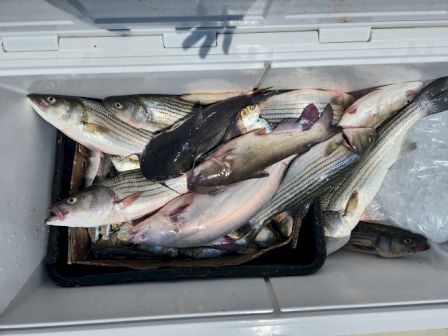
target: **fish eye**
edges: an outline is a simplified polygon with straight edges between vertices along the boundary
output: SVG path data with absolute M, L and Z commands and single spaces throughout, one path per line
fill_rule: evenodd
M 408 245 L 412 243 L 413 242 L 411 238 L 404 238 L 403 241 L 404 244 Z
M 76 203 L 77 199 L 75 198 L 69 198 L 68 200 L 67 198 L 67 203 L 71 205 Z
M 116 109 L 120 109 L 120 111 L 123 107 L 123 106 L 120 102 L 116 102 L 115 104 L 114 102 L 114 106 Z
M 369 137 L 368 138 L 368 142 L 371 143 L 373 142 L 374 138 L 375 137 L 371 136 Z
M 140 236 L 141 240 L 143 240 L 147 237 L 143 234 Z
M 250 110 L 255 110 L 255 106 L 253 105 L 251 105 L 249 106 Z
M 46 99 L 47 102 L 52 105 L 52 104 L 56 103 L 56 98 L 52 96 L 48 96 Z

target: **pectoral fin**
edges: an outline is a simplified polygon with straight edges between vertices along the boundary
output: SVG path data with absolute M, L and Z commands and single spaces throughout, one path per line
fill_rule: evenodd
M 354 215 L 355 212 L 358 205 L 359 199 L 358 193 L 356 191 L 354 192 L 353 192 L 348 201 L 346 206 L 344 216 L 350 216 Z
M 256 172 L 252 177 L 253 178 L 261 178 L 268 177 L 269 175 L 269 173 L 265 171 L 258 171 L 260 172 Z
M 109 131 L 109 129 L 103 126 L 97 124 L 91 123 L 87 123 L 86 122 L 85 127 L 86 132 L 93 133 L 108 133 Z
M 256 135 L 264 135 L 268 134 L 268 132 L 266 128 L 259 128 L 255 130 L 252 132 Z
M 122 208 L 126 208 L 130 206 L 132 204 L 141 196 L 143 192 L 141 191 L 134 193 L 124 198 L 117 202 L 116 203 Z

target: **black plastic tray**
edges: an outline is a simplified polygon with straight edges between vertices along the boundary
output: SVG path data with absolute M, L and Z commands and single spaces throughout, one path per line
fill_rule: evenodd
M 252 261 L 236 266 L 179 268 L 169 267 L 152 270 L 137 271 L 126 268 L 80 265 L 67 263 L 68 229 L 63 227 L 50 226 L 46 260 L 48 274 L 58 285 L 66 287 L 129 283 L 143 281 L 163 281 L 187 279 L 254 277 L 267 277 L 308 275 L 314 273 L 322 267 L 326 258 L 326 249 L 319 201 L 315 201 L 309 211 L 302 224 L 296 250 L 286 247 L 271 251 Z M 58 132 L 56 144 L 55 170 L 53 179 L 52 200 L 57 201 L 68 196 L 70 183 L 72 165 L 75 148 L 75 142 Z

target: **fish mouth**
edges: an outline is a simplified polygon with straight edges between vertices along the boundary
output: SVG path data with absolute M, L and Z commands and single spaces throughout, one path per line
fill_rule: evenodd
M 407 98 L 412 98 L 412 97 L 416 96 L 419 91 L 410 89 L 409 89 L 407 90 L 406 90 L 405 94 Z
M 59 207 L 54 206 L 49 209 L 51 211 L 52 215 L 49 216 L 46 220 L 47 223 L 51 222 L 55 222 L 59 221 L 60 222 L 64 221 L 67 216 L 69 213 L 69 211 Z
M 419 244 L 411 249 L 412 253 L 415 253 L 428 250 L 429 248 L 430 250 L 430 245 L 426 242 L 421 242 L 423 243 Z
M 342 131 L 342 136 L 344 143 L 346 146 L 347 147 L 352 150 L 352 151 L 357 152 L 357 150 L 355 146 L 354 147 L 350 140 L 348 136 L 343 132 Z
M 35 109 L 44 110 L 47 106 L 47 105 L 43 99 L 42 99 L 37 95 L 33 94 L 30 94 L 26 96 L 28 100 L 30 105 Z

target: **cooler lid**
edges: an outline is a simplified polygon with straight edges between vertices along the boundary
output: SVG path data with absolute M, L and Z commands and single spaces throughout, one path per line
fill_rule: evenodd
M 298 0 L 128 0 L 32 0 L 25 1 L 10 0 L 3 0 L 0 12 L 0 33 L 25 33 L 32 34 L 45 32 L 58 33 L 66 33 L 126 30 L 142 30 L 167 31 L 202 28 L 215 28 L 237 30 L 250 28 L 256 31 L 277 31 L 283 29 L 305 30 L 344 25 L 356 25 L 367 26 L 372 28 L 434 26 L 446 25 L 448 21 L 448 8 L 445 0 L 424 1 L 420 0 Z

